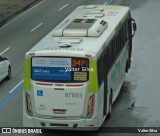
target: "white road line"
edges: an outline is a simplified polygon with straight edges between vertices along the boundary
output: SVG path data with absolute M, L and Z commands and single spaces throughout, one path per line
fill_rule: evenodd
M 61 8 L 57 11 L 59 11 L 63 10 L 65 7 L 69 5 L 70 4 L 67 4 L 65 5 Z
M 25 80 L 23 80 L 17 84 L 13 89 L 8 92 L 11 93 L 24 81 Z
M 44 0 L 42 1 L 36 5 L 24 12 L 15 18 L 13 19 L 9 22 L 0 28 L 1 29 L 13 22 L 15 20 L 22 16 L 28 12 L 35 8 L 47 0 Z
M 40 24 L 35 27 L 31 30 L 30 31 L 32 32 L 36 30 L 36 29 L 42 25 L 43 25 L 43 22 L 40 23 Z
M 8 51 L 10 48 L 9 46 L 8 48 L 7 48 L 2 52 L 0 54 L 1 55 Z

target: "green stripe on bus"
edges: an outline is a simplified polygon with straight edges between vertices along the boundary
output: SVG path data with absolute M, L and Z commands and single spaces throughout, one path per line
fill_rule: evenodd
M 24 72 L 25 70 L 24 75 L 24 90 L 31 90 L 31 75 L 30 77 L 31 73 L 31 62 L 30 58 L 26 58 L 28 59 L 25 59 L 25 63 Z
M 98 91 L 98 82 L 97 78 L 98 80 L 97 75 L 97 65 L 96 61 L 92 61 L 92 59 L 89 63 L 89 68 L 94 68 L 92 69 L 94 70 L 89 72 L 89 77 L 88 92 L 90 93 L 94 93 Z

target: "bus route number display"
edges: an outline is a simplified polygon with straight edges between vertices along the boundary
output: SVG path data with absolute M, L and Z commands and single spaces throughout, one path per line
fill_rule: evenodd
M 32 78 L 33 80 L 46 81 L 86 81 L 87 79 L 87 74 L 88 72 L 82 70 L 85 69 L 87 66 L 88 68 L 88 63 L 87 59 L 81 58 L 66 58 L 48 57 L 33 57 L 32 60 L 32 70 L 31 68 Z
M 87 73 L 89 72 L 83 71 L 86 67 L 88 67 L 87 59 L 76 58 L 72 58 L 72 69 L 76 69 L 73 71 L 73 80 L 76 81 L 87 81 Z
M 72 67 L 86 67 L 86 60 L 84 59 L 72 59 Z

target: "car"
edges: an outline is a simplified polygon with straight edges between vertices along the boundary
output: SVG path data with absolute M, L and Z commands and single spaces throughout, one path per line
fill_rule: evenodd
M 7 57 L 4 57 L 0 56 L 0 81 L 1 81 L 6 78 L 6 79 L 10 79 L 11 77 L 11 64 Z

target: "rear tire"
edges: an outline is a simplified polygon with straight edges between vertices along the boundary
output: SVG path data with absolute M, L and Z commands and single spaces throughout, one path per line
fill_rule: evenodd
M 8 81 L 11 77 L 11 66 L 9 64 L 8 70 L 8 74 L 6 78 Z

